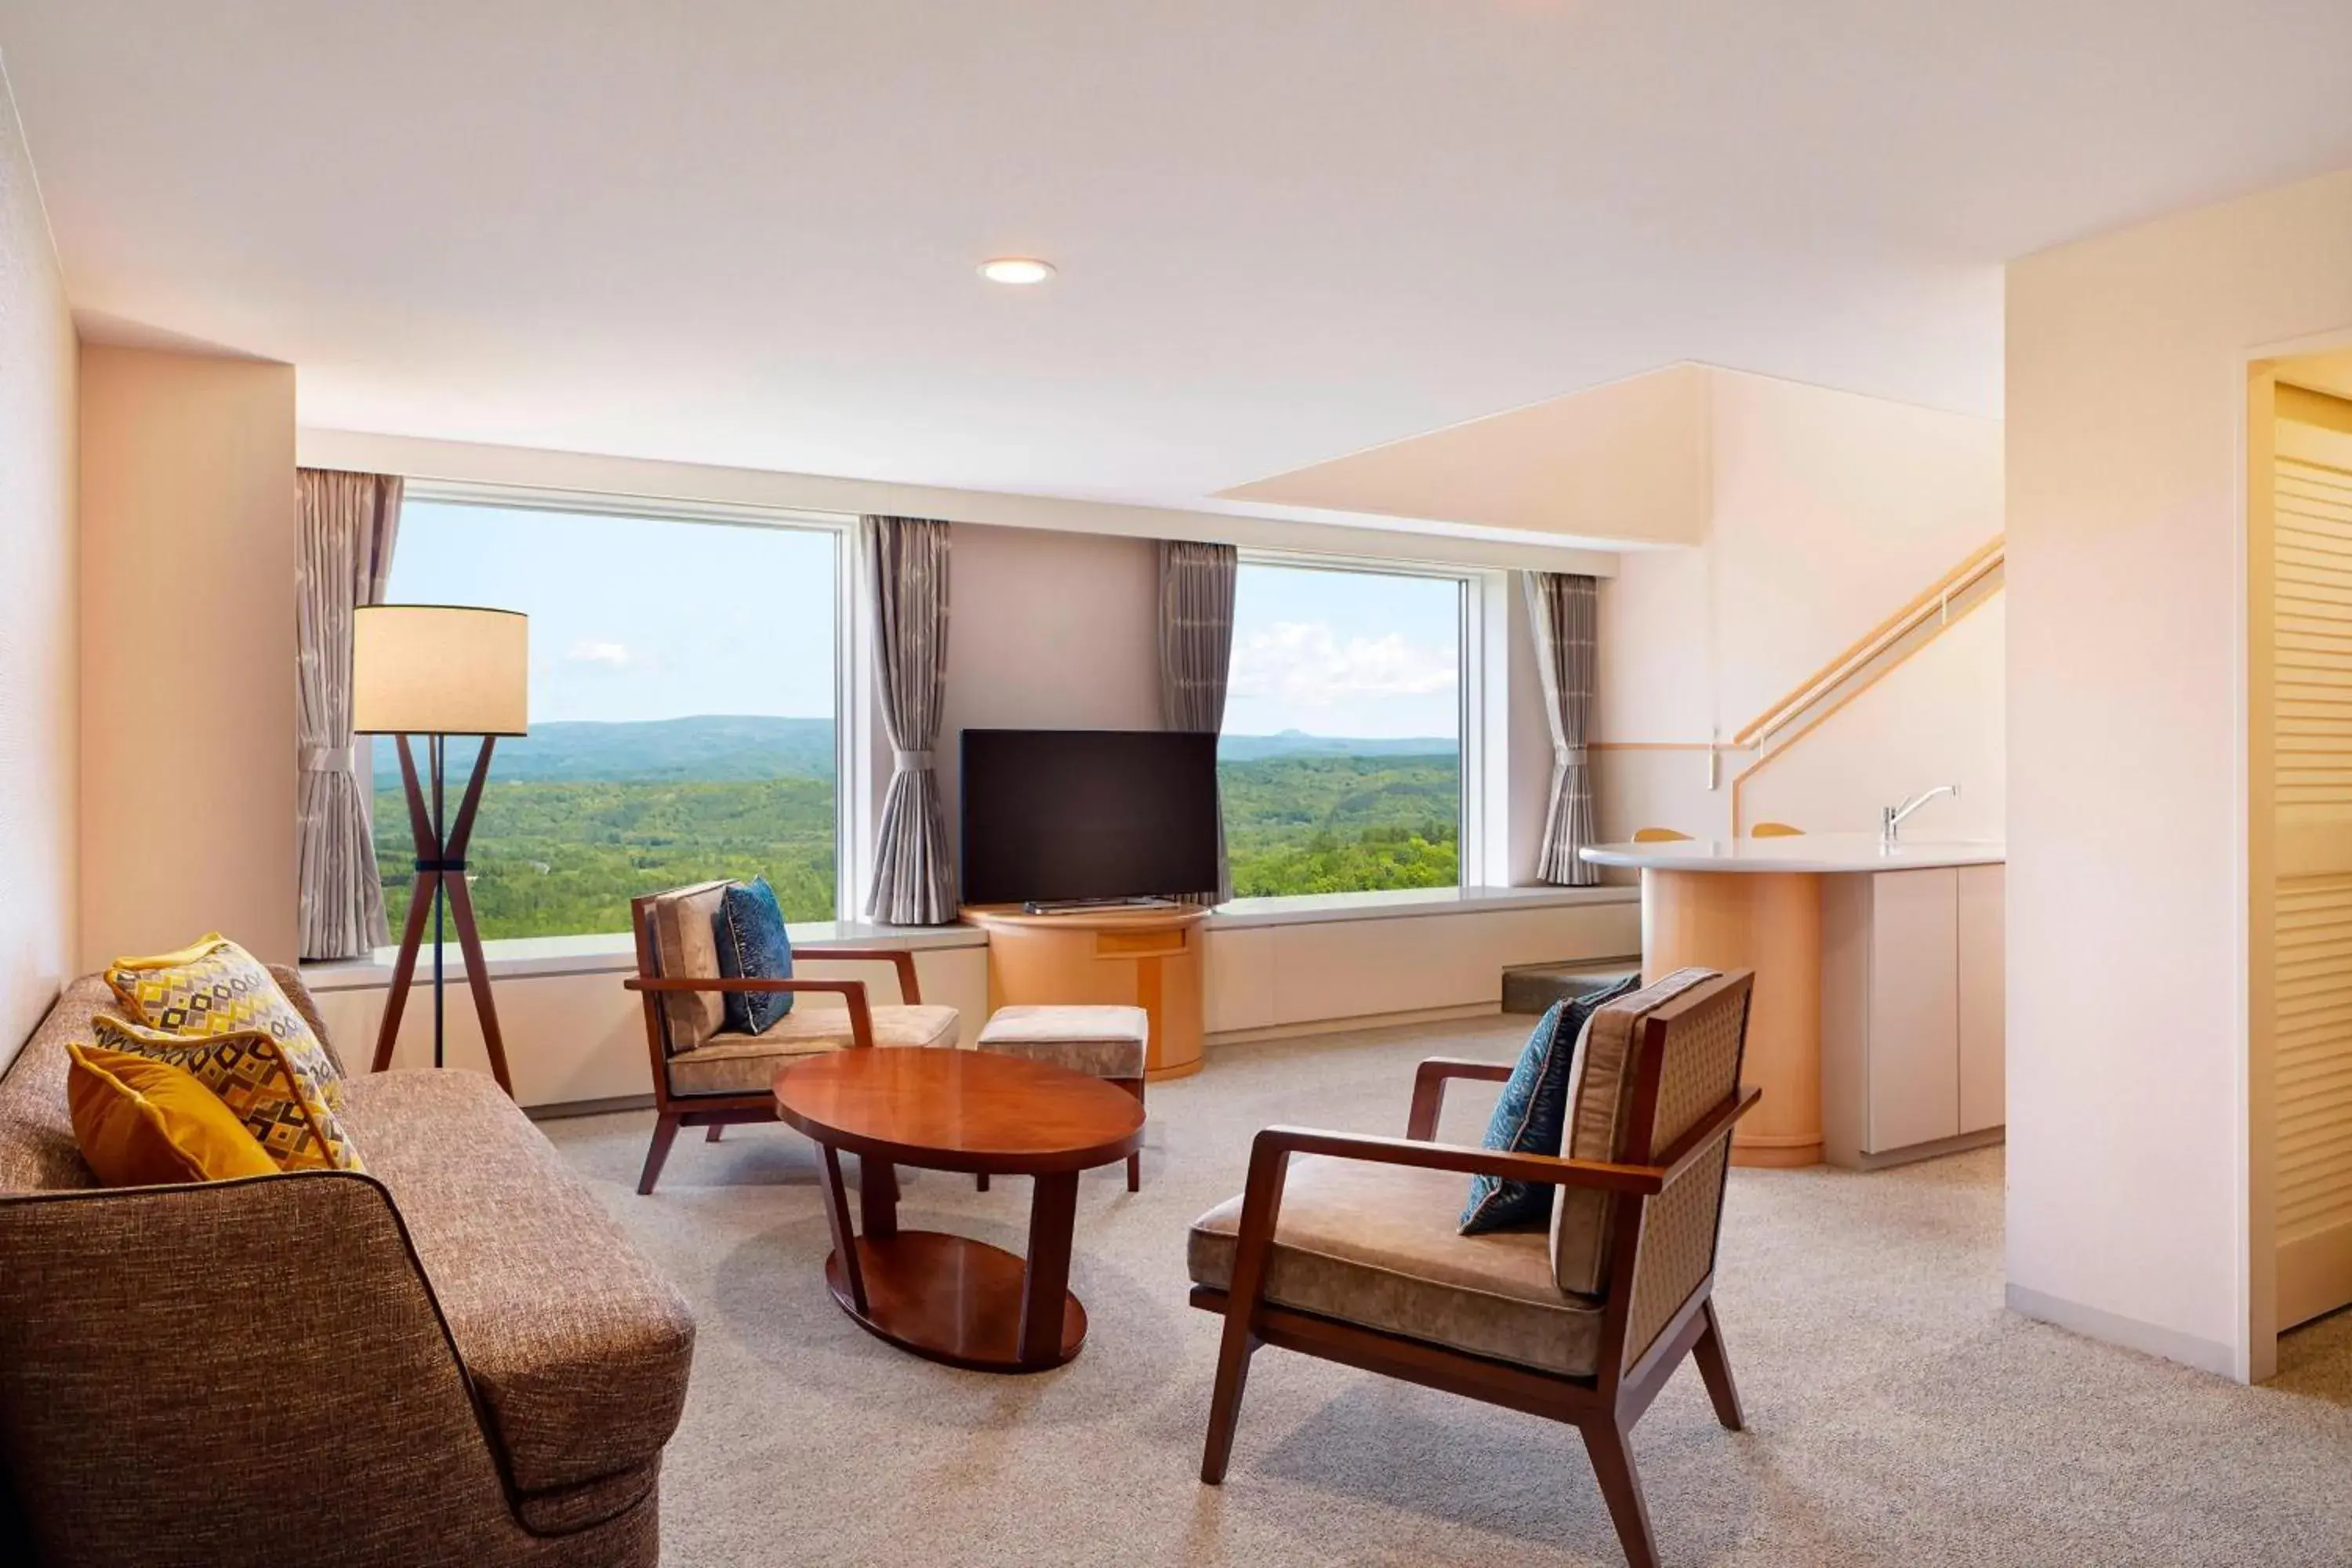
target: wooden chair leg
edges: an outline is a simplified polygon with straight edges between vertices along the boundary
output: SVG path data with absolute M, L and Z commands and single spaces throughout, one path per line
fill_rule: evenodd
M 977 1191 L 983 1193 L 990 1191 L 990 1175 L 985 1173 L 978 1173 L 975 1178 Z
M 648 1195 L 654 1191 L 656 1184 L 679 1128 L 679 1118 L 674 1113 L 664 1113 L 659 1118 L 653 1134 L 637 1188 L 638 1195 Z
M 1692 1352 L 1721 1426 L 1731 1431 L 1744 1430 L 1744 1414 L 1729 1364 L 1716 1310 L 1711 1298 L 1701 1306 L 1705 1327 Z
M 1127 1162 L 1127 1190 L 1131 1193 L 1139 1193 L 1140 1158 L 1139 1152 L 1129 1155 Z M 1140 1079 L 1120 1081 L 1119 1085 L 1135 1097 L 1140 1106 L 1145 1100 L 1145 1080 Z
M 1221 1485 L 1227 1470 L 1250 1364 L 1258 1342 L 1246 1328 L 1250 1307 L 1229 1300 L 1226 1323 L 1213 1394 L 1202 1460 L 1202 1481 L 1211 1485 Z
M 725 1125 L 721 1123 L 713 1123 L 708 1128 L 706 1135 L 706 1142 L 716 1143 L 721 1141 L 721 1136 Z
M 1588 1453 L 1601 1491 L 1613 1520 L 1629 1568 L 1658 1568 L 1659 1557 L 1626 1426 L 1603 1420 L 1583 1429 Z

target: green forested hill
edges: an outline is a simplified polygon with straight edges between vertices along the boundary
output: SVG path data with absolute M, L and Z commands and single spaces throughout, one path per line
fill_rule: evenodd
M 791 920 L 824 921 L 834 914 L 835 813 L 831 724 L 822 720 L 697 719 L 643 724 L 545 724 L 526 742 L 501 742 L 472 845 L 473 893 L 486 939 L 625 931 L 630 896 L 710 878 L 767 875 Z M 1449 751 L 1413 754 L 1349 752 L 1330 747 L 1412 744 L 1285 737 L 1230 737 L 1219 769 L 1237 896 L 1453 885 L 1458 879 L 1458 759 Z M 376 846 L 395 933 L 404 912 L 413 852 L 389 744 L 377 745 Z M 1234 757 L 1233 741 L 1277 742 Z
M 1241 897 L 1454 885 L 1459 879 L 1458 835 L 1459 764 L 1455 755 L 1389 756 L 1309 754 L 1219 763 L 1234 892 Z
M 834 917 L 834 787 L 831 779 L 790 778 L 739 782 L 493 782 L 486 789 L 470 855 L 473 896 L 485 939 L 627 931 L 630 897 L 719 876 L 743 879 L 764 874 L 775 888 L 788 919 L 821 921 Z M 404 913 L 413 849 L 399 794 L 380 790 L 376 801 L 376 847 L 394 931 Z

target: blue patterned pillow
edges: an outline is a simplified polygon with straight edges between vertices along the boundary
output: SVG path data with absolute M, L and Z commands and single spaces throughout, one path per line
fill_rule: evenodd
M 792 949 L 778 900 L 764 876 L 749 884 L 736 883 L 727 888 L 713 926 L 721 976 L 727 978 L 789 979 L 793 972 Z M 791 993 L 747 994 L 730 992 L 723 996 L 728 1027 L 753 1035 L 763 1032 L 790 1012 L 794 999 Z
M 1595 1010 L 1639 987 L 1635 974 L 1604 989 L 1556 1002 L 1536 1026 L 1497 1101 L 1483 1142 L 1484 1148 L 1557 1156 L 1562 1151 L 1570 1070 L 1585 1025 Z M 1548 1185 L 1518 1183 L 1482 1174 L 1472 1179 L 1469 1199 L 1458 1224 L 1462 1235 L 1547 1225 L 1549 1219 L 1555 1189 Z

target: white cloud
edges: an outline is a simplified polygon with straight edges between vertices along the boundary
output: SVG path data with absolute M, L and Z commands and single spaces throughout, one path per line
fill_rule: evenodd
M 616 669 L 625 668 L 634 662 L 634 653 L 626 644 L 619 642 L 581 639 L 572 643 L 565 655 L 569 662 L 599 665 Z
M 1239 640 L 1234 647 L 1229 689 L 1232 695 L 1324 708 L 1350 698 L 1428 695 L 1450 689 L 1456 679 L 1456 649 L 1451 645 L 1412 641 L 1395 632 L 1378 638 L 1354 637 L 1342 643 L 1327 622 L 1276 622 Z

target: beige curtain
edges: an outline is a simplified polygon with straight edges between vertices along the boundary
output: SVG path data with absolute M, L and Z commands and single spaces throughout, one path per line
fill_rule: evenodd
M 949 850 L 933 752 L 942 721 L 950 611 L 950 526 L 943 521 L 869 516 L 860 521 L 874 626 L 873 654 L 876 695 L 895 752 L 895 766 L 876 837 L 873 887 L 866 908 L 868 918 L 894 924 L 940 924 L 957 919 L 956 879 Z
M 1165 540 L 1158 545 L 1160 673 L 1163 727 L 1171 731 L 1217 733 L 1222 730 L 1230 671 L 1238 561 L 1234 546 Z M 1218 886 L 1188 895 L 1188 901 L 1216 904 L 1234 897 L 1220 801 L 1218 828 Z
M 1531 573 L 1526 577 L 1526 592 L 1547 719 L 1551 733 L 1555 760 L 1538 873 L 1543 882 L 1570 886 L 1595 885 L 1601 880 L 1599 868 L 1582 860 L 1578 851 L 1596 839 L 1595 810 L 1586 749 L 1591 710 L 1597 687 L 1597 580 L 1590 575 Z
M 298 471 L 298 681 L 299 768 L 298 836 L 299 954 L 308 960 L 359 957 L 389 940 L 362 783 L 356 771 L 352 721 L 352 610 L 383 600 L 396 537 L 404 481 L 390 476 L 303 468 Z

